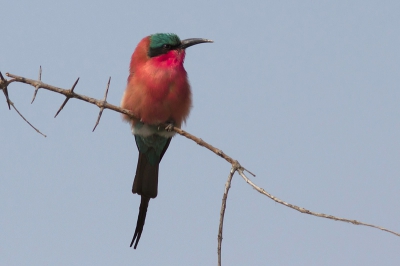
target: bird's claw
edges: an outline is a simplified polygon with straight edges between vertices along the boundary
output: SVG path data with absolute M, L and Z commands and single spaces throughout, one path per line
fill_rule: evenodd
M 168 132 L 172 132 L 174 127 L 174 124 L 173 123 L 169 123 L 165 128 L 166 131 Z

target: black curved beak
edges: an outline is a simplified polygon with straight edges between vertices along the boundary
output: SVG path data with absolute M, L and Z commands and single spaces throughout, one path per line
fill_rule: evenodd
M 189 38 L 191 39 L 186 39 L 181 41 L 180 49 L 185 49 L 191 46 L 202 43 L 213 43 L 213 41 L 208 39 L 198 38 Z

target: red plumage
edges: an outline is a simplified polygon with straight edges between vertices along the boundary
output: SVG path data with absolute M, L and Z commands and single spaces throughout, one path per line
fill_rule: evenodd
M 141 195 L 141 202 L 135 232 L 131 244 L 136 249 L 142 233 L 145 222 L 148 205 L 151 198 L 156 198 L 158 191 L 158 176 L 159 164 L 168 147 L 174 133 L 151 126 L 163 123 L 168 123 L 178 127 L 187 119 L 191 106 L 191 93 L 186 71 L 183 66 L 186 48 L 199 43 L 212 42 L 211 40 L 195 38 L 181 41 L 175 34 L 156 34 L 144 38 L 140 41 L 132 55 L 127 87 L 122 99 L 121 107 L 130 111 L 136 116 L 134 120 L 124 114 L 124 119 L 132 123 L 132 133 L 134 134 L 139 153 L 138 163 L 132 189 L 132 193 Z M 136 124 L 139 120 L 142 124 Z
M 138 118 L 146 124 L 151 124 L 155 125 L 169 121 L 173 121 L 175 126 L 180 127 L 189 114 L 191 106 L 191 93 L 186 71 L 183 66 L 185 55 L 185 49 L 172 50 L 165 54 L 155 57 L 149 58 L 148 51 L 150 43 L 150 35 L 141 40 L 134 52 L 131 59 L 130 70 L 130 74 L 128 78 L 128 84 L 121 102 L 121 107 L 130 110 Z M 130 120 L 126 116 L 123 118 Z

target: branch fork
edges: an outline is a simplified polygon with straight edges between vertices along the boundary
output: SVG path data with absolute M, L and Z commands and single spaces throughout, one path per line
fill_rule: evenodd
M 11 109 L 10 106 L 11 101 L 10 100 L 8 94 L 8 89 L 7 87 L 9 83 L 3 76 L 1 72 L 0 73 L 0 88 L 3 92 L 6 98 L 6 99 L 8 106 L 9 110 Z

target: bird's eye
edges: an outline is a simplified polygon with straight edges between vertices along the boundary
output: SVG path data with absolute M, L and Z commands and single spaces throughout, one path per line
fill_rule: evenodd
M 164 44 L 163 47 L 165 49 L 170 49 L 171 47 L 172 46 L 168 44 Z

